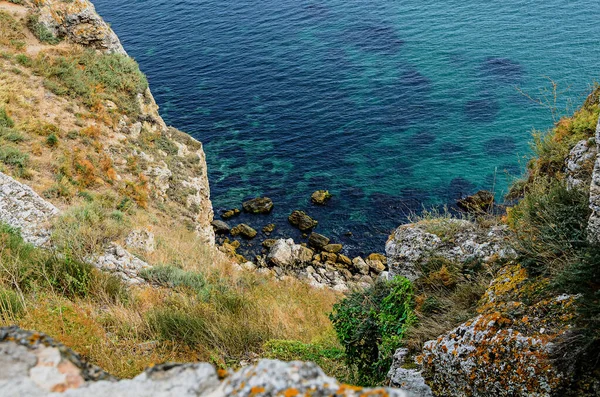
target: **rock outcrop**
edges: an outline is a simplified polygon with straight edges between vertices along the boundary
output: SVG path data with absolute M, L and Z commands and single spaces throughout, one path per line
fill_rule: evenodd
M 132 379 L 117 380 L 99 368 L 87 363 L 76 353 L 41 333 L 25 331 L 16 327 L 0 328 L 0 388 L 2 395 L 35 397 L 48 396 L 149 397 L 224 396 L 360 396 L 370 395 L 408 397 L 407 393 L 400 390 L 387 388 L 368 389 L 340 384 L 336 379 L 326 376 L 315 363 L 294 362 L 286 363 L 274 360 L 262 360 L 237 372 L 216 371 L 209 363 L 180 364 L 166 364 L 154 366 Z
M 527 303 L 536 287 L 530 284 L 526 271 L 518 265 L 503 268 L 491 284 L 484 296 L 479 310 L 480 315 L 466 322 L 435 340 L 427 342 L 419 359 L 423 367 L 423 374 L 436 395 L 450 396 L 455 395 L 484 396 L 555 396 L 560 389 L 569 384 L 572 373 L 555 365 L 551 357 L 556 340 L 570 330 L 570 322 L 574 314 L 575 297 L 566 295 L 540 301 L 534 304 Z
M 47 245 L 51 235 L 50 228 L 50 221 L 60 212 L 55 206 L 42 198 L 34 191 L 29 187 L 0 172 L 0 221 L 7 224 L 12 227 L 20 229 L 23 239 L 27 242 L 39 246 L 43 246 Z
M 117 36 L 101 17 L 97 14 L 93 5 L 89 0 L 74 0 L 70 1 L 56 0 L 43 0 L 36 2 L 39 21 L 50 32 L 56 37 L 61 38 L 65 38 L 74 43 L 113 53 L 126 54 L 126 53 Z
M 390 237 L 386 245 L 387 264 L 391 275 L 402 275 L 411 280 L 415 280 L 420 276 L 419 265 L 425 262 L 432 257 L 442 257 L 453 261 L 462 262 L 473 259 L 478 259 L 485 262 L 499 257 L 506 258 L 514 256 L 514 250 L 507 245 L 507 228 L 503 226 L 494 226 L 487 228 L 483 228 L 476 224 L 467 220 L 444 218 L 438 219 L 424 220 L 417 223 L 400 226 Z
M 571 150 L 565 161 L 565 170 L 567 185 L 568 189 L 581 188 L 586 187 L 590 180 L 591 171 L 592 171 L 596 157 L 597 150 L 594 139 L 586 139 L 578 142 Z

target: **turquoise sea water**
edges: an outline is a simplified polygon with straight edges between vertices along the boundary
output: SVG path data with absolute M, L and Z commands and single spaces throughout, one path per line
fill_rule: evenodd
M 381 250 L 390 231 L 405 220 L 408 213 L 427 206 L 451 203 L 460 196 L 481 189 L 495 190 L 500 197 L 512 178 L 521 172 L 528 156 L 532 128 L 545 129 L 552 125 L 551 112 L 520 95 L 518 88 L 534 96 L 549 85 L 547 76 L 559 84 L 559 89 L 571 88 L 559 98 L 558 108 L 564 110 L 571 101 L 578 106 L 600 72 L 600 22 L 600 2 L 587 0 L 504 1 L 446 0 L 403 1 L 397 0 L 246 1 L 184 0 L 94 0 L 98 11 L 111 25 L 148 77 L 165 120 L 205 143 L 213 203 L 217 214 L 225 208 L 238 207 L 245 198 L 267 195 L 276 202 L 272 216 L 241 216 L 242 220 L 257 228 L 274 221 L 278 226 L 275 236 L 290 236 L 301 242 L 301 236 L 287 225 L 286 218 L 293 209 L 303 209 L 320 221 L 316 230 L 344 243 L 350 255 Z M 311 206 L 309 196 L 316 189 L 328 189 L 335 195 L 329 206 L 322 208 Z

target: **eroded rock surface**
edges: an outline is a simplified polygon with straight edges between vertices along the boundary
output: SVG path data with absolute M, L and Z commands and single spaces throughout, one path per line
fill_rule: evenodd
M 411 397 L 433 397 L 430 387 L 426 383 L 419 370 L 415 369 L 409 369 L 402 367 L 408 363 L 406 361 L 409 355 L 408 349 L 404 348 L 400 348 L 395 352 L 393 362 L 387 377 L 388 377 L 390 386 L 400 388 L 409 392 L 410 392 Z
M 507 237 L 508 232 L 506 226 L 493 226 L 489 228 L 483 228 L 468 220 L 440 218 L 440 219 L 425 220 L 412 224 L 403 225 L 396 229 L 386 244 L 387 263 L 391 275 L 399 275 L 404 276 L 411 280 L 415 280 L 420 276 L 419 265 L 434 256 L 440 257 L 459 262 L 463 262 L 472 259 L 479 259 L 485 262 L 495 258 L 508 258 L 515 255 L 514 250 L 508 246 Z
M 423 368 L 423 375 L 436 395 L 450 396 L 457 395 L 482 396 L 515 396 L 544 397 L 556 396 L 560 389 L 569 384 L 572 374 L 555 365 L 551 359 L 556 340 L 570 330 L 570 322 L 574 314 L 575 297 L 566 295 L 540 301 L 531 305 L 527 303 L 529 293 L 535 290 L 533 286 L 527 285 L 528 279 L 525 269 L 515 265 L 504 268 L 491 284 L 484 296 L 480 309 L 480 315 L 434 340 L 426 343 L 420 358 Z
M 31 188 L 0 172 L 0 221 L 20 230 L 22 236 L 25 241 L 38 246 L 43 246 L 47 245 L 50 238 L 50 221 L 60 212 L 55 206 L 42 198 L 35 192 Z
M 80 397 L 87 396 L 110 397 L 186 397 L 209 396 L 213 397 L 236 396 L 244 397 L 277 396 L 361 396 L 368 395 L 408 397 L 407 393 L 397 389 L 365 389 L 341 384 L 333 378 L 327 377 L 315 363 L 295 362 L 287 363 L 275 360 L 262 360 L 237 372 L 228 372 L 222 381 L 213 367 L 206 363 L 180 364 L 166 364 L 154 366 L 132 379 L 117 380 L 99 368 L 87 363 L 76 353 L 43 334 L 22 330 L 16 327 L 0 328 L 0 389 L 2 395 L 35 397 L 42 396 L 63 396 Z
M 600 118 L 597 125 L 595 140 L 596 142 L 596 152 L 597 152 L 591 180 L 590 191 L 590 207 L 592 211 L 588 224 L 588 239 L 593 243 L 600 243 Z

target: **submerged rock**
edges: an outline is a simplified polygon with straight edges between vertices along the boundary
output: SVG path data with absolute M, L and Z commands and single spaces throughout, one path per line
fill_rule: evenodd
M 275 230 L 276 226 L 275 224 L 268 224 L 262 228 L 262 231 L 267 234 L 267 235 L 271 233 Z
M 493 206 L 494 200 L 494 196 L 492 192 L 481 190 L 474 194 L 466 197 L 457 201 L 457 206 L 461 209 L 467 212 L 477 213 L 486 212 L 490 210 Z
M 244 237 L 245 238 L 250 239 L 254 238 L 257 234 L 257 231 L 248 225 L 242 223 L 232 228 L 230 232 L 234 236 L 240 235 Z
M 296 227 L 302 231 L 308 231 L 317 226 L 318 222 L 303 211 L 296 210 L 292 212 L 288 219 L 291 224 Z
M 265 214 L 270 213 L 273 208 L 273 202 L 270 198 L 266 197 L 257 198 L 246 201 L 243 204 L 243 208 L 245 212 L 256 214 Z
M 224 212 L 221 216 L 224 219 L 229 219 L 240 214 L 242 212 L 238 209 L 236 208 L 234 209 L 228 210 Z
M 326 190 L 319 190 L 314 192 L 311 196 L 311 200 L 314 204 L 321 205 L 325 205 L 327 201 L 331 199 L 332 195 Z

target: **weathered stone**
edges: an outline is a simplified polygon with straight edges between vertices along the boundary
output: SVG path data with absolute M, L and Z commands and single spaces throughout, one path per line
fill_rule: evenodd
M 391 276 L 401 275 L 413 281 L 420 276 L 419 265 L 426 262 L 431 256 L 442 257 L 453 261 L 462 262 L 472 259 L 477 259 L 487 262 L 495 258 L 511 258 L 515 256 L 515 252 L 508 243 L 508 228 L 504 226 L 494 226 L 484 228 L 468 220 L 440 218 L 441 219 L 426 220 L 413 224 L 403 225 L 396 229 L 386 244 L 387 262 Z
M 457 201 L 457 206 L 461 209 L 467 212 L 478 213 L 487 212 L 492 208 L 494 201 L 494 196 L 492 192 L 481 190 L 474 194 L 466 197 Z
M 580 140 L 571 150 L 565 161 L 565 171 L 568 189 L 588 187 L 590 183 L 597 153 L 597 149 L 593 138 Z
M 589 198 L 589 206 L 592 211 L 588 223 L 587 233 L 588 239 L 591 243 L 600 243 L 600 118 L 598 122 L 595 135 L 596 147 L 597 152 L 591 180 Z
M 42 246 L 47 244 L 50 238 L 50 222 L 59 212 L 55 206 L 43 199 L 29 187 L 0 172 L 0 221 L 20 230 L 22 236 L 25 241 L 38 246 Z
M 140 229 L 136 229 L 131 232 L 125 239 L 125 244 L 129 247 L 137 249 L 144 251 L 148 253 L 152 253 L 156 248 L 154 234 L 148 230 Z
M 312 232 L 309 236 L 308 241 L 309 245 L 317 249 L 321 249 L 328 244 L 329 244 L 330 240 L 330 239 L 318 233 L 314 232 Z
M 292 247 L 292 254 L 295 264 L 301 264 L 310 263 L 314 254 L 314 252 L 310 249 L 301 245 L 295 244 Z
M 294 226 L 303 231 L 308 231 L 317 226 L 318 222 L 302 211 L 293 211 L 291 215 L 288 218 L 289 222 Z
M 261 198 L 257 198 L 243 202 L 243 207 L 244 211 L 251 213 L 258 214 L 265 214 L 270 213 L 273 208 L 273 203 L 271 199 L 267 197 L 263 197 Z
M 379 261 L 385 264 L 387 261 L 386 257 L 382 254 L 378 253 L 372 253 L 366 258 L 369 260 Z
M 558 365 L 552 358 L 556 344 L 572 327 L 566 319 L 572 318 L 575 310 L 575 297 L 567 295 L 558 296 L 552 299 L 543 299 L 537 302 L 523 302 L 519 298 L 528 295 L 525 291 L 531 291 L 531 280 L 524 269 L 519 266 L 508 266 L 500 271 L 484 295 L 478 309 L 479 315 L 434 340 L 425 343 L 422 355 L 418 358 L 423 367 L 422 374 L 435 395 L 452 396 L 464 395 L 477 396 L 489 396 L 491 391 L 498 396 L 533 396 L 546 397 L 562 395 L 560 391 L 572 380 L 574 373 Z M 548 321 L 547 313 L 552 313 L 552 320 Z
M 360 257 L 355 257 L 352 261 L 353 266 L 354 266 L 357 271 L 364 275 L 368 275 L 369 273 L 369 267 L 367 263 Z
M 224 219 L 229 219 L 240 214 L 242 212 L 238 209 L 236 208 L 234 209 L 228 210 L 224 212 L 221 216 Z
M 142 270 L 150 268 L 151 266 L 133 255 L 116 243 L 111 243 L 104 251 L 102 255 L 89 257 L 86 261 L 101 270 L 112 273 L 120 277 L 125 281 L 132 284 L 138 284 L 144 282 L 144 281 L 139 275 Z
M 274 239 L 267 239 L 262 242 L 262 246 L 269 249 L 270 248 L 278 241 Z
M 395 353 L 393 357 L 393 362 L 387 376 L 388 377 L 390 386 L 401 388 L 409 392 L 412 397 L 433 397 L 430 387 L 426 383 L 419 370 L 402 368 L 406 364 L 411 364 L 406 362 L 408 357 L 408 349 L 404 348 L 399 348 Z
M 254 238 L 257 234 L 257 231 L 248 225 L 243 223 L 233 227 L 230 231 L 230 233 L 234 236 L 240 235 L 244 237 L 245 238 L 250 239 Z
M 367 259 L 365 262 L 374 273 L 378 274 L 385 270 L 385 266 L 381 261 L 377 260 L 373 260 Z
M 284 267 L 288 267 L 292 265 L 293 258 L 292 253 L 292 247 L 294 244 L 293 240 L 290 239 L 286 240 L 281 239 L 276 241 L 271 247 L 268 255 L 267 260 L 274 265 Z
M 329 261 L 333 263 L 335 263 L 337 260 L 337 254 L 333 253 L 326 252 L 322 252 L 321 254 L 321 258 L 323 262 Z
M 275 224 L 269 224 L 265 226 L 262 229 L 263 232 L 268 235 L 274 231 L 276 226 Z
M 340 244 L 329 244 L 323 247 L 323 251 L 325 251 L 331 253 L 338 253 L 342 250 L 343 246 Z
M 314 204 L 321 205 L 325 205 L 327 201 L 331 199 L 332 195 L 326 190 L 319 190 L 314 192 L 311 196 L 311 200 Z
M 231 229 L 229 225 L 225 222 L 220 220 L 214 220 L 211 223 L 215 232 L 215 234 L 219 234 L 224 235 L 229 233 Z
M 351 266 L 352 266 L 352 260 L 348 257 L 342 254 L 338 254 L 338 256 L 337 261 L 342 264 L 346 266 L 346 267 Z

